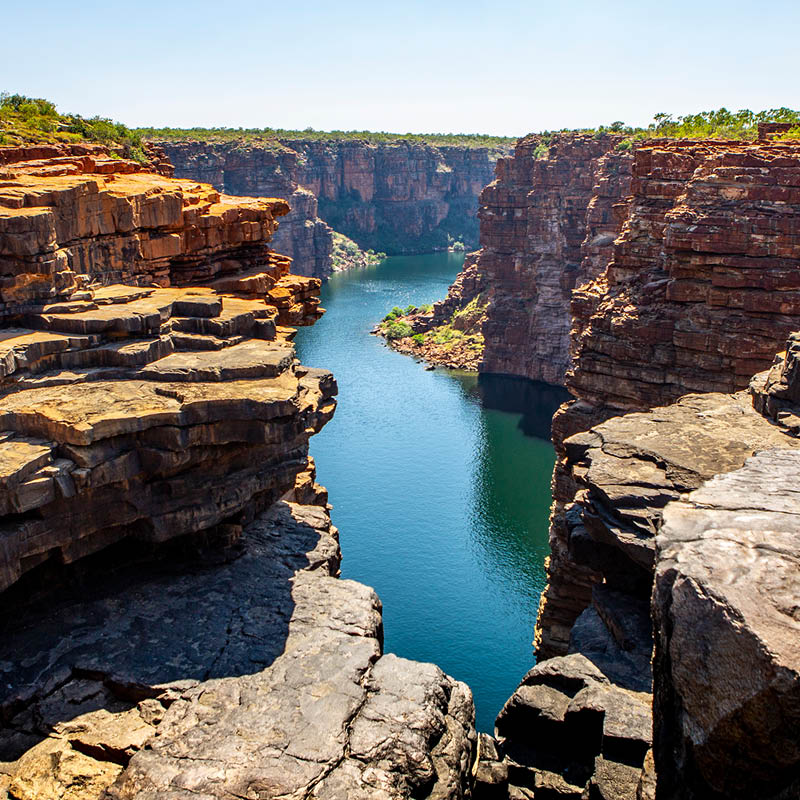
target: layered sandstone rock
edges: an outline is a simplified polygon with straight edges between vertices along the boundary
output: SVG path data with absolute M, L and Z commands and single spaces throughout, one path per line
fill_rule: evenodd
M 285 139 L 248 143 L 160 142 L 174 164 L 178 176 L 207 181 L 221 190 L 237 194 L 286 197 L 293 209 L 275 239 L 275 248 L 305 264 L 306 274 L 325 278 L 330 272 L 331 236 L 329 226 L 355 240 L 362 248 L 389 253 L 419 253 L 446 248 L 451 240 L 460 240 L 470 247 L 477 243 L 476 199 L 483 186 L 492 179 L 497 152 L 479 148 L 397 142 L 374 144 L 354 140 L 324 141 Z
M 53 796 L 79 800 L 138 797 L 463 797 L 468 790 L 475 738 L 471 694 L 435 667 L 383 655 L 380 603 L 370 588 L 337 579 L 341 552 L 326 508 L 327 494 L 316 482 L 307 442 L 334 414 L 336 385 L 329 372 L 302 367 L 294 357 L 292 325 L 312 323 L 318 316 L 319 280 L 288 274 L 289 260 L 266 247 L 285 202 L 222 197 L 208 186 L 137 172 L 138 166 L 113 159 L 98 172 L 98 157 L 74 154 L 45 161 L 13 162 L 0 189 L 0 252 L 4 273 L 0 371 L 0 797 L 24 800 Z
M 595 275 L 609 236 L 614 234 L 618 219 L 609 206 L 626 191 L 627 156 L 607 156 L 620 137 L 608 136 L 554 135 L 548 139 L 531 135 L 518 141 L 513 157 L 499 160 L 496 180 L 485 188 L 480 197 L 481 248 L 477 262 L 489 301 L 487 320 L 482 329 L 487 342 L 480 371 L 516 375 L 552 383 L 562 383 L 568 362 L 570 321 L 569 305 L 572 289 L 586 278 Z M 592 230 L 586 253 L 581 248 L 587 237 L 587 210 L 590 214 Z
M 797 622 L 792 612 L 800 597 L 796 573 L 796 492 L 792 487 L 800 452 L 792 415 L 764 416 L 774 395 L 790 395 L 797 383 L 791 355 L 795 335 L 771 372 L 754 377 L 751 392 L 690 394 L 671 405 L 611 418 L 563 441 L 564 460 L 554 480 L 555 510 L 548 590 L 537 630 L 539 662 L 498 716 L 497 728 L 510 786 L 525 790 L 556 785 L 561 795 L 626 800 L 653 796 L 653 772 L 645 757 L 653 741 L 659 798 L 793 797 L 798 762 L 796 704 L 800 682 L 795 641 Z M 620 725 L 630 740 L 625 752 L 604 752 L 601 734 L 575 722 L 582 707 L 573 674 L 579 662 L 584 677 L 588 663 L 608 685 L 606 701 L 591 706 L 601 726 L 603 709 L 632 695 L 640 699 L 638 723 L 626 717 Z M 649 738 L 650 691 L 654 683 L 653 739 Z M 656 659 L 652 665 L 651 601 L 655 622 Z
M 568 628 L 596 578 L 568 554 L 566 511 L 576 495 L 562 441 L 627 408 L 645 408 L 673 400 L 692 391 L 734 391 L 746 387 L 754 371 L 766 368 L 792 328 L 800 326 L 800 308 L 795 308 L 800 254 L 800 195 L 796 186 L 800 168 L 800 146 L 790 143 L 657 141 L 634 150 L 631 193 L 626 204 L 627 216 L 605 273 L 575 293 L 573 334 L 574 358 L 565 382 L 577 401 L 555 416 L 553 430 L 559 458 L 556 470 L 548 586 L 540 613 L 537 637 L 546 656 L 565 652 Z
M 7 161 L 0 193 L 0 232 L 3 241 L 0 256 L 0 318 L 22 314 L 28 309 L 68 297 L 90 284 L 122 283 L 167 286 L 203 283 L 249 272 L 262 276 L 262 295 L 273 289 L 286 295 L 280 283 L 289 273 L 290 260 L 271 251 L 267 244 L 277 227 L 277 217 L 289 212 L 285 200 L 245 199 L 222 195 L 207 185 L 171 179 L 142 171 L 138 164 L 96 155 L 75 155 L 39 160 L 37 148 L 0 148 L 0 157 Z M 317 314 L 313 297 L 319 285 L 311 281 L 301 291 L 310 323 Z
M 635 151 L 629 213 L 606 273 L 603 298 L 588 319 L 577 321 L 582 330 L 577 340 L 573 373 L 566 381 L 573 394 L 592 403 L 622 408 L 645 407 L 669 401 L 691 391 L 734 391 L 744 388 L 753 373 L 766 367 L 791 330 L 800 324 L 797 263 L 800 258 L 800 146 L 792 143 L 752 144 L 713 142 L 661 142 Z

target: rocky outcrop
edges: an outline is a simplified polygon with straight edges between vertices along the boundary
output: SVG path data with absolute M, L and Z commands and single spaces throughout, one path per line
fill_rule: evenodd
M 800 669 L 798 603 L 800 592 L 798 525 L 800 501 L 797 484 L 800 451 L 766 450 L 749 459 L 741 469 L 716 477 L 678 503 L 668 505 L 657 540 L 658 558 L 653 595 L 653 609 L 656 634 L 654 714 L 658 725 L 655 747 L 658 798 L 790 798 L 800 794 Z
M 216 144 L 197 142 L 163 142 L 159 143 L 174 165 L 178 177 L 208 182 L 221 192 L 256 197 L 282 197 L 288 201 L 290 209 L 272 240 L 272 248 L 292 259 L 296 274 L 325 278 L 331 273 L 331 258 L 334 242 L 331 227 L 318 216 L 318 197 L 301 183 L 299 153 L 275 140 L 258 145 L 249 145 L 243 142 Z
M 627 193 L 629 154 L 610 153 L 620 137 L 571 135 L 529 136 L 518 141 L 513 157 L 499 160 L 496 179 L 481 192 L 479 214 L 481 229 L 477 266 L 489 304 L 483 329 L 486 345 L 480 371 L 511 374 L 561 385 L 569 360 L 570 302 L 571 290 L 606 266 L 602 259 L 621 222 L 613 204 Z
M 83 566 L 82 585 L 41 609 L 25 609 L 3 616 L 0 704 L 0 796 L 23 800 L 38 798 L 220 797 L 464 797 L 474 738 L 470 691 L 434 667 L 382 654 L 381 604 L 372 589 L 337 578 L 340 555 L 337 535 L 324 508 L 280 502 L 246 526 L 234 552 L 206 551 L 202 556 L 160 551 L 127 567 L 107 556 Z
M 510 789 L 508 797 L 550 797 L 582 799 L 589 797 L 634 799 L 641 779 L 642 765 L 651 741 L 651 703 L 649 694 L 629 690 L 614 684 L 582 654 L 543 661 L 529 672 L 499 714 L 496 725 L 498 740 L 504 754 Z
M 206 181 L 219 189 L 236 194 L 286 197 L 293 209 L 275 240 L 275 249 L 293 257 L 308 274 L 325 278 L 330 272 L 331 236 L 328 226 L 354 240 L 360 247 L 391 254 L 427 252 L 444 249 L 455 239 L 471 247 L 477 243 L 476 199 L 483 186 L 492 179 L 496 158 L 505 148 L 466 147 L 398 141 L 376 144 L 351 139 L 331 140 L 276 139 L 250 142 L 159 142 L 176 168 L 176 175 Z
M 171 179 L 145 172 L 134 162 L 88 155 L 69 155 L 41 160 L 36 148 L 0 148 L 0 157 L 7 161 L 0 193 L 0 231 L 3 243 L 0 255 L 0 319 L 16 316 L 73 295 L 90 284 L 123 283 L 144 286 L 172 286 L 212 282 L 230 276 L 252 275 L 262 297 L 269 291 L 286 298 L 298 294 L 291 316 L 304 315 L 308 324 L 319 315 L 316 309 L 319 282 L 288 277 L 290 261 L 270 250 L 268 243 L 277 226 L 277 218 L 289 211 L 284 200 L 238 198 L 222 195 L 207 185 Z
M 556 469 L 548 586 L 540 613 L 538 638 L 544 655 L 563 654 L 568 637 L 565 632 L 596 578 L 569 556 L 566 513 L 576 494 L 562 442 L 575 432 L 584 431 L 626 408 L 645 408 L 674 400 L 691 391 L 735 391 L 746 387 L 754 371 L 766 368 L 792 328 L 800 326 L 795 302 L 799 245 L 800 195 L 794 184 L 800 169 L 800 148 L 793 143 L 657 142 L 635 150 L 628 213 L 605 273 L 576 292 L 573 364 L 565 383 L 577 400 L 554 418 L 553 435 L 560 456 Z
M 564 460 L 554 479 L 555 513 L 548 589 L 537 629 L 539 661 L 498 716 L 497 731 L 512 793 L 557 786 L 561 796 L 613 798 L 617 800 L 651 797 L 656 774 L 658 799 L 793 797 L 798 765 L 796 703 L 800 677 L 793 640 L 797 637 L 794 609 L 800 596 L 795 563 L 793 488 L 800 447 L 790 415 L 774 420 L 761 414 L 772 394 L 789 394 L 795 382 L 791 356 L 780 354 L 772 371 L 754 377 L 751 392 L 691 394 L 666 407 L 614 417 L 564 439 Z M 604 720 L 613 720 L 617 703 L 628 709 L 635 696 L 637 712 L 619 723 L 629 738 L 624 751 L 604 750 Z M 587 670 L 603 685 L 605 701 L 592 703 L 596 729 L 576 724 L 586 704 Z M 650 735 L 650 691 L 655 691 L 652 739 Z M 652 742 L 655 774 L 645 757 Z M 584 683 L 574 681 L 577 664 Z M 654 637 L 656 657 L 650 668 Z
M 320 280 L 288 274 L 289 261 L 266 246 L 285 202 L 224 197 L 208 186 L 135 171 L 139 167 L 110 158 L 108 168 L 95 156 L 72 154 L 54 159 L 11 162 L 0 190 L 3 321 L 0 349 L 0 796 L 16 800 L 55 797 L 83 800 L 138 797 L 464 797 L 469 790 L 475 738 L 471 692 L 436 668 L 383 654 L 380 604 L 372 589 L 339 579 L 338 533 L 328 518 L 327 493 L 316 482 L 307 442 L 334 414 L 336 385 L 330 373 L 300 366 L 291 343 L 294 327 L 317 319 Z
M 734 391 L 746 387 L 751 374 L 766 367 L 791 330 L 800 324 L 796 263 L 800 255 L 800 192 L 796 185 L 800 167 L 800 147 L 792 143 L 751 144 L 710 142 L 661 142 L 635 151 L 630 212 L 604 277 L 603 298 L 588 319 L 580 319 L 573 373 L 567 379 L 568 388 L 578 397 L 598 405 L 633 408 L 664 403 L 691 391 Z

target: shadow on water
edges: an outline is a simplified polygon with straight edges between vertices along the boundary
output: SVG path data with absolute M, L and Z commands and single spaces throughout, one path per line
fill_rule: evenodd
M 572 398 L 565 388 L 514 376 L 484 373 L 479 376 L 478 383 L 483 408 L 521 414 L 519 426 L 524 434 L 549 441 L 551 437 L 551 425 L 553 416 L 560 405 Z
M 311 443 L 320 481 L 329 489 L 335 525 L 341 530 L 343 575 L 375 587 L 383 601 L 386 650 L 411 659 L 435 662 L 448 673 L 469 684 L 475 695 L 478 729 L 491 732 L 495 716 L 533 662 L 531 639 L 544 578 L 543 562 L 548 550 L 548 520 L 554 451 L 549 440 L 549 417 L 564 398 L 563 391 L 523 380 L 444 370 L 427 371 L 422 364 L 389 349 L 368 331 L 394 306 L 429 303 L 444 296 L 463 260 L 455 254 L 391 258 L 369 270 L 334 275 L 324 288 L 322 302 L 329 312 L 314 326 L 297 332 L 298 355 L 304 364 L 332 369 L 340 387 L 337 415 Z

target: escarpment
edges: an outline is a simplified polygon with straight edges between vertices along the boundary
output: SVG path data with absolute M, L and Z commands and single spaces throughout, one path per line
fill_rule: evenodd
M 512 163 L 500 162 L 497 181 L 482 194 L 482 250 L 470 261 L 470 272 L 480 271 L 480 293 L 489 298 L 483 330 L 486 342 L 481 368 L 564 383 L 576 399 L 557 412 L 552 429 L 558 457 L 554 475 L 547 579 L 536 630 L 537 662 L 497 718 L 496 737 L 479 769 L 487 796 L 605 798 L 783 798 L 797 794 L 800 664 L 797 656 L 796 499 L 798 400 L 796 381 L 800 223 L 800 147 L 791 142 L 645 141 L 623 151 L 607 141 L 605 153 L 593 151 L 597 138 L 580 136 L 551 138 L 548 155 L 532 139 L 520 141 Z M 579 162 L 558 167 L 572 146 Z M 580 203 L 582 218 L 570 214 Z
M 485 184 L 491 179 L 500 146 L 496 152 L 487 148 L 397 141 L 376 144 L 357 140 L 328 140 L 278 139 L 265 142 L 159 142 L 175 165 L 177 175 L 210 182 L 219 189 L 236 194 L 287 197 L 292 208 L 273 243 L 277 250 L 291 256 L 306 274 L 324 277 L 331 273 L 331 228 L 353 239 L 362 248 L 394 254 L 413 254 L 445 249 L 456 240 L 472 248 L 478 241 L 478 225 L 475 216 L 476 198 Z
M 135 164 L 77 148 L 57 154 L 19 151 L 5 156 L 0 193 L 0 394 L 0 796 L 17 800 L 158 797 L 463 797 L 469 790 L 475 738 L 471 693 L 437 668 L 382 654 L 381 603 L 370 588 L 338 579 L 341 556 L 324 489 L 317 484 L 307 442 L 334 415 L 336 384 L 330 372 L 300 366 L 291 343 L 294 327 L 319 318 L 319 279 L 289 274 L 289 261 L 268 246 L 286 202 L 225 196 L 208 185 L 147 173 Z

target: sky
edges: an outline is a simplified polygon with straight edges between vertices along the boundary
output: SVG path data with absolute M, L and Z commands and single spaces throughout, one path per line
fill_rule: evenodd
M 619 120 L 631 125 L 647 125 L 656 113 L 686 114 L 714 108 L 800 108 L 797 44 L 800 34 L 800 0 L 774 0 L 763 4 L 733 0 L 603 0 L 493 0 L 405 0 L 398 2 L 263 0 L 127 0 L 36 0 L 0 0 L 3 35 L 0 50 L 0 90 L 48 98 L 63 112 L 105 116 L 132 126 L 270 127 L 409 132 L 474 132 L 518 136 L 531 131 L 591 127 Z

